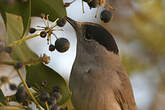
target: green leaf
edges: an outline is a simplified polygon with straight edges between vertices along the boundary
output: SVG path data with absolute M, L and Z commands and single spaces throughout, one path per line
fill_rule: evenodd
M 30 83 L 33 87 L 37 88 L 41 87 L 41 85 L 43 81 L 47 81 L 48 83 L 47 87 L 46 87 L 45 91 L 51 92 L 53 87 L 55 86 L 59 86 L 61 89 L 62 98 L 60 102 L 58 103 L 60 104 L 64 104 L 70 97 L 70 92 L 68 87 L 64 79 L 56 72 L 50 68 L 41 63 L 42 64 L 40 64 L 29 66 L 26 67 L 27 73 L 27 74 L 26 78 L 29 83 L 30 81 Z
M 17 16 L 12 14 L 6 13 L 6 17 L 7 21 L 6 25 L 7 33 L 8 34 L 6 38 L 7 45 L 8 44 L 14 42 L 12 41 L 16 41 L 20 39 L 21 39 L 21 38 L 23 31 L 23 27 L 22 18 L 21 20 L 20 16 Z M 38 56 L 30 50 L 26 44 L 27 43 L 22 43 L 21 45 L 13 47 L 13 52 L 12 50 L 11 56 L 14 60 L 19 61 L 23 61 L 21 62 L 32 60 L 30 59 L 34 59 L 38 58 Z
M 1 89 L 0 90 L 0 103 L 6 104 L 6 100 L 4 95 Z
M 15 4 L 11 6 L 4 2 L 4 0 L 0 0 L 0 9 L 2 14 L 3 12 L 2 16 L 6 25 L 7 21 L 5 18 L 5 14 L 3 14 L 7 12 L 8 13 L 15 14 L 21 16 L 21 17 L 23 24 L 24 29 L 22 35 L 23 37 L 26 32 L 27 32 L 28 28 L 30 25 L 31 9 L 31 0 L 29 0 L 26 2 L 15 2 Z
M 32 3 L 32 16 L 41 16 L 41 13 L 43 13 L 47 15 L 48 13 L 49 17 L 49 20 L 52 21 L 53 21 L 57 18 L 66 16 L 66 10 L 64 6 L 63 0 L 33 0 L 31 1 Z

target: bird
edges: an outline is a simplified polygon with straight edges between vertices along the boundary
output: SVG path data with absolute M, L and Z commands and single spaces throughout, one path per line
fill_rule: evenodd
M 112 35 L 105 28 L 100 25 L 96 23 L 88 22 L 79 22 L 72 19 L 66 16 L 65 18 L 74 29 L 77 37 L 77 45 L 76 56 L 71 72 L 69 83 L 69 87 L 72 93 L 71 100 L 75 110 L 137 110 L 136 102 L 135 101 L 133 91 L 129 77 L 120 60 L 119 51 L 118 47 Z

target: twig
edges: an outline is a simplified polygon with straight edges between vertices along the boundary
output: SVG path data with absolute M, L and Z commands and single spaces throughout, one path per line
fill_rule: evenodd
M 21 79 L 24 85 L 27 90 L 28 94 L 29 94 L 36 105 L 39 110 L 42 110 L 39 103 L 38 102 L 31 92 L 30 89 L 29 89 L 27 84 L 23 77 L 23 76 L 20 70 L 18 69 L 17 71 L 19 76 Z
M 48 105 L 47 101 L 45 102 L 46 108 L 48 110 L 50 110 Z
M 26 37 L 23 37 L 22 39 L 12 42 L 14 43 L 9 44 L 10 47 L 16 46 L 21 44 L 25 41 L 38 36 L 41 34 L 39 33 Z

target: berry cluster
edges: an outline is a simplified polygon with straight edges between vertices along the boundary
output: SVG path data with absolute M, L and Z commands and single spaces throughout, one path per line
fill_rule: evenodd
M 56 86 L 55 86 L 51 89 L 54 90 L 50 93 L 46 92 L 47 91 L 42 91 L 39 96 L 39 100 L 45 103 L 46 101 L 47 103 L 50 108 L 50 110 L 67 110 L 67 107 L 64 108 L 57 105 L 57 102 L 61 100 L 62 96 L 60 92 L 61 91 L 60 87 Z M 44 81 L 41 83 L 42 87 L 46 87 L 47 85 L 47 81 Z
M 59 29 L 54 29 L 55 26 L 58 25 L 56 26 L 62 27 L 66 24 L 66 20 L 64 18 L 60 18 L 56 21 L 56 25 L 50 27 L 49 28 L 48 15 L 47 18 L 47 25 L 46 23 L 44 17 L 45 19 L 44 15 L 42 16 L 45 26 L 46 27 L 37 26 L 41 28 L 42 29 L 30 28 L 29 32 L 31 33 L 31 34 L 36 32 L 37 31 L 41 30 L 40 35 L 41 38 L 46 38 L 47 36 L 47 41 L 49 42 L 50 40 L 50 43 L 47 44 L 51 44 L 49 46 L 49 51 L 54 51 L 55 49 L 60 52 L 65 52 L 69 49 L 70 45 L 69 41 L 65 38 L 58 38 L 53 31 L 57 30 Z M 55 43 L 53 44 L 52 45 L 50 38 L 51 40 L 51 35 L 53 35 L 56 39 Z
M 61 99 L 62 97 L 61 92 L 61 88 L 58 86 L 54 86 L 50 92 L 44 91 L 48 89 L 47 88 L 48 82 L 46 81 L 42 81 L 41 83 L 41 87 L 37 88 L 39 87 L 35 88 L 33 86 L 34 90 L 37 90 L 35 94 L 34 95 L 38 101 L 40 101 L 42 103 L 47 103 L 48 106 L 50 110 L 68 110 L 68 108 L 66 107 L 62 107 L 57 104 Z M 29 106 L 32 102 L 32 100 L 29 95 L 26 88 L 21 84 L 17 87 L 15 84 L 11 83 L 9 83 L 9 88 L 14 91 L 16 90 L 14 101 L 18 102 L 19 103 L 21 104 L 19 105 L 25 108 L 25 110 L 32 110 Z M 9 82 L 9 81 L 8 77 L 4 77 L 6 76 L 0 78 L 0 82 Z M 31 89 L 31 85 L 27 80 L 26 83 L 29 89 L 30 87 Z M 12 99 L 10 99 L 8 100 L 12 101 Z

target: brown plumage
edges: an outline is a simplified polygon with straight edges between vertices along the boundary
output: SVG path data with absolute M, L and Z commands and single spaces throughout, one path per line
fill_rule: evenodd
M 130 81 L 128 76 L 125 70 L 123 69 L 118 53 L 119 52 L 116 44 L 115 41 L 110 33 L 101 26 L 97 24 L 86 22 L 77 22 L 67 17 L 66 16 L 67 21 L 72 25 L 76 32 L 77 36 L 77 53 L 75 61 L 72 68 L 69 84 L 69 86 L 72 92 L 72 102 L 75 108 L 75 110 L 137 110 Z

